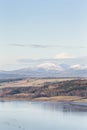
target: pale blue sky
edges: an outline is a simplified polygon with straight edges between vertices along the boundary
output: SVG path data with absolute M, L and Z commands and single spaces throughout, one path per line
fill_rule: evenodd
M 86 56 L 87 56 L 87 4 L 87 0 L 0 0 L 0 69 L 4 69 L 9 63 L 14 69 L 13 64 L 20 64 L 16 62 L 19 59 L 34 59 L 51 58 L 55 57 L 55 55 L 62 53 L 68 53 L 68 55 L 73 55 L 77 57 Z

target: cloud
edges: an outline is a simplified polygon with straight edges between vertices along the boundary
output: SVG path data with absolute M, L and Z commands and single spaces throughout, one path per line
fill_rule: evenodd
M 63 70 L 61 66 L 59 66 L 53 63 L 44 63 L 37 65 L 38 68 L 42 68 L 47 70 L 51 69 L 52 70 Z
M 54 58 L 55 59 L 65 59 L 76 58 L 74 56 L 67 53 L 59 53 L 61 54 L 57 54 Z
M 87 66 L 78 64 L 70 65 L 67 64 L 65 65 L 60 64 L 56 63 L 48 62 L 44 62 L 44 63 L 37 65 L 36 64 L 36 68 L 41 68 L 47 70 L 52 70 L 65 71 L 67 70 L 70 71 L 70 69 L 73 70 L 87 70 Z M 67 69 L 66 67 L 67 65 Z
M 9 45 L 13 46 L 22 47 L 23 47 L 27 46 L 23 44 L 18 44 L 14 43 Z
M 81 65 L 79 64 L 74 65 L 70 66 L 71 69 L 77 69 L 75 70 L 81 69 Z
M 40 48 L 44 49 L 47 48 L 62 48 L 60 49 L 65 48 L 70 49 L 74 49 L 79 48 L 77 49 L 87 48 L 86 46 L 73 46 L 65 45 L 67 46 L 59 44 L 53 45 L 55 44 L 51 45 L 53 44 L 49 45 L 51 44 L 47 45 L 49 44 L 45 45 L 47 44 L 33 43 L 35 44 L 31 43 L 33 44 L 28 43 L 30 44 L 18 43 L 11 43 L 13 44 L 9 44 L 9 45 L 17 47 L 24 47 L 37 48 L 37 49 Z M 63 55 L 63 54 L 62 53 L 62 55 Z
M 45 48 L 50 47 L 46 45 L 36 44 L 20 44 L 14 43 L 9 45 L 11 45 L 11 46 L 24 47 L 25 47 L 38 48 Z
M 30 46 L 34 48 L 46 48 L 50 46 L 38 44 L 31 44 Z
M 83 66 L 79 64 L 76 64 L 69 67 L 72 69 L 78 70 L 82 70 L 87 69 L 87 66 L 83 65 Z
M 54 45 L 50 44 L 52 45 L 48 44 L 50 45 L 46 44 L 48 45 L 44 44 L 46 45 L 36 44 L 30 44 L 31 47 L 38 48 L 57 48 L 55 47 L 59 48 L 63 48 L 72 49 L 77 49 L 75 48 L 79 49 L 86 48 L 86 46 L 70 46 L 68 45 L 64 46 L 66 45 L 56 44 L 57 45 L 53 44 Z
M 54 58 L 56 57 L 51 58 L 47 58 L 43 59 L 45 58 L 30 59 L 26 57 L 24 58 L 20 58 L 16 61 L 20 64 L 20 66 L 23 64 L 27 65 L 25 66 L 32 65 L 32 66 L 43 65 L 45 63 L 52 63 L 58 66 L 58 65 L 62 67 L 62 68 L 69 69 L 76 69 L 80 68 L 80 65 L 82 70 L 82 68 L 85 69 L 87 68 L 87 56 L 81 57 L 76 57 L 69 54 L 65 55 L 67 53 L 63 53 L 63 55 L 59 55 L 58 53 L 58 57 Z M 45 67 L 47 65 L 48 67 L 48 64 L 45 64 Z M 62 57 L 59 57 L 60 56 Z

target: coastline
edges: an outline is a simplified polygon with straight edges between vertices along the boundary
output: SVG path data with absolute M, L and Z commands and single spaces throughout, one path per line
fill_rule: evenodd
M 81 100 L 81 97 L 79 97 L 73 96 L 71 100 L 71 96 L 59 96 L 57 97 L 50 97 L 49 99 L 45 97 L 43 98 L 32 98 L 34 99 L 26 98 L 15 98 L 17 97 L 12 98 L 10 97 L 6 97 L 0 98 L 0 102 L 9 102 L 18 101 L 22 101 L 27 102 L 25 101 L 34 102 L 43 102 L 41 103 L 46 102 L 50 102 L 61 103 L 59 102 L 63 103 L 67 103 L 71 105 L 73 105 L 87 107 L 87 98 L 86 100 L 82 99 L 84 100 Z

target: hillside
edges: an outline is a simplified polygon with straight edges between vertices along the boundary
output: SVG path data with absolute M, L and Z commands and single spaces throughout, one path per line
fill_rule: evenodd
M 33 79 L 22 79 L 9 81 L 4 81 L 0 83 L 0 98 L 1 100 L 6 99 L 15 100 L 45 100 L 50 101 L 48 100 L 57 101 L 67 101 L 82 100 L 86 100 L 87 96 L 87 79 L 76 79 L 72 78 L 58 79 L 57 78 L 53 79 L 37 79 L 31 78 Z

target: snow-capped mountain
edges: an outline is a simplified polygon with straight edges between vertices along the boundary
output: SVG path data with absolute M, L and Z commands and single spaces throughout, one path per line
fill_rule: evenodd
M 37 65 L 34 67 L 25 68 L 17 70 L 11 71 L 0 71 L 0 78 L 16 78 L 31 77 L 87 77 L 87 66 L 82 66 L 78 64 L 71 65 L 63 64 L 59 64 L 59 65 L 52 63 L 43 63 L 38 65 Z

